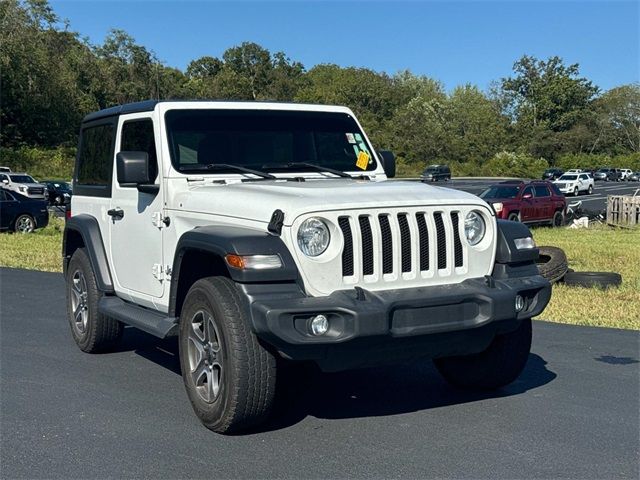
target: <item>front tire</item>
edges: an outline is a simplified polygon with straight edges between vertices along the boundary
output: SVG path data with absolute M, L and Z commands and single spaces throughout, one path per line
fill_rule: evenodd
M 226 277 L 209 277 L 197 281 L 189 290 L 180 315 L 180 361 L 185 389 L 196 415 L 207 428 L 219 433 L 232 433 L 253 427 L 264 421 L 269 414 L 274 401 L 276 377 L 276 358 L 263 347 L 251 329 L 249 320 L 234 283 Z
M 520 374 L 524 368 L 530 352 L 532 335 L 532 326 L 531 319 L 523 319 L 516 330 L 505 334 L 497 335 L 487 349 L 476 354 L 435 359 L 434 364 L 446 381 L 457 387 L 467 389 L 492 390 L 505 386 L 514 381 Z
M 578 187 L 575 187 L 573 194 L 576 198 L 579 194 L 579 190 Z
M 520 214 L 516 212 L 513 212 L 508 215 L 508 220 L 512 221 L 519 222 L 521 221 L 520 216 Z
M 74 340 L 81 350 L 88 353 L 93 353 L 105 350 L 112 346 L 123 335 L 123 325 L 118 321 L 107 317 L 98 312 L 98 303 L 103 294 L 97 287 L 94 273 L 89 259 L 84 248 L 79 248 L 74 253 L 69 263 L 67 275 L 67 314 Z

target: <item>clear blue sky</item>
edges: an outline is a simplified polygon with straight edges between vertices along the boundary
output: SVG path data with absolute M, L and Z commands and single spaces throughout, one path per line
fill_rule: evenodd
M 54 1 L 50 2 L 58 15 L 70 21 L 70 28 L 89 38 L 92 43 L 101 43 L 110 28 L 120 28 L 132 35 L 137 42 L 154 51 L 167 65 L 184 69 L 190 60 L 206 55 L 221 56 L 225 49 L 245 41 L 256 42 L 272 51 L 283 51 L 309 68 L 318 63 L 334 63 L 344 66 L 359 66 L 392 73 L 405 69 L 441 80 L 448 89 L 469 82 L 486 89 L 491 81 L 509 75 L 513 62 L 524 54 L 545 58 L 554 55 L 562 56 L 567 63 L 579 63 L 583 74 L 605 90 L 617 85 L 639 81 L 640 1 L 516 1 L 504 2 L 484 1 L 466 2 L 422 1 L 404 2 L 324 1 L 255 2 L 173 1 Z

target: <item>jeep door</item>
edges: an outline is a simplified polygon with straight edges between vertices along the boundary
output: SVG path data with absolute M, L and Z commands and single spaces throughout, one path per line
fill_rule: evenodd
M 110 238 L 110 255 L 116 289 L 128 294 L 139 303 L 145 304 L 145 296 L 158 298 L 163 295 L 164 287 L 162 252 L 162 222 L 157 221 L 162 218 L 163 206 L 163 191 L 160 179 L 158 156 L 159 147 L 156 138 L 153 119 L 150 113 L 139 113 L 120 117 L 115 152 L 145 152 L 149 157 L 149 177 L 152 183 L 158 186 L 158 191 L 151 193 L 141 192 L 135 185 L 120 185 L 114 168 L 111 205 Z

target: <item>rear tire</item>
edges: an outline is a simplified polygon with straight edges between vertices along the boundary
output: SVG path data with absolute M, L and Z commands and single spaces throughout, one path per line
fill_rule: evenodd
M 249 319 L 234 283 L 226 277 L 209 277 L 197 281 L 189 290 L 180 315 L 180 360 L 185 388 L 195 413 L 202 423 L 209 429 L 219 433 L 231 433 L 251 428 L 264 421 L 269 414 L 274 401 L 276 380 L 276 358 L 263 347 L 251 329 Z
M 565 221 L 563 212 L 560 210 L 555 211 L 555 212 L 553 217 L 551 226 L 554 227 L 559 227 L 563 226 Z
M 435 366 L 447 382 L 459 388 L 470 389 L 490 390 L 500 388 L 512 382 L 520 375 L 526 364 L 530 352 L 532 335 L 532 328 L 531 319 L 523 319 L 515 331 L 496 336 L 487 349 L 479 353 L 470 355 L 440 358 L 434 360 Z
M 105 350 L 112 346 L 123 335 L 123 325 L 119 321 L 106 317 L 98 312 L 98 303 L 103 294 L 97 287 L 94 273 L 89 259 L 84 248 L 79 248 L 74 253 L 69 263 L 67 274 L 67 314 L 73 338 L 80 349 L 85 352 L 92 353 Z
M 15 220 L 14 227 L 14 231 L 17 233 L 32 233 L 35 229 L 36 225 L 33 217 L 27 214 L 22 214 Z
M 587 194 L 590 195 L 593 193 L 593 187 L 591 184 L 588 188 Z

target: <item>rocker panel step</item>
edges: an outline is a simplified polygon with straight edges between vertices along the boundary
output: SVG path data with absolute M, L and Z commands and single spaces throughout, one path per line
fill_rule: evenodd
M 146 332 L 160 338 L 165 338 L 177 335 L 178 329 L 177 319 L 174 317 L 169 317 L 162 313 L 125 302 L 120 298 L 113 296 L 105 296 L 100 299 L 98 306 L 98 310 L 100 313 Z

